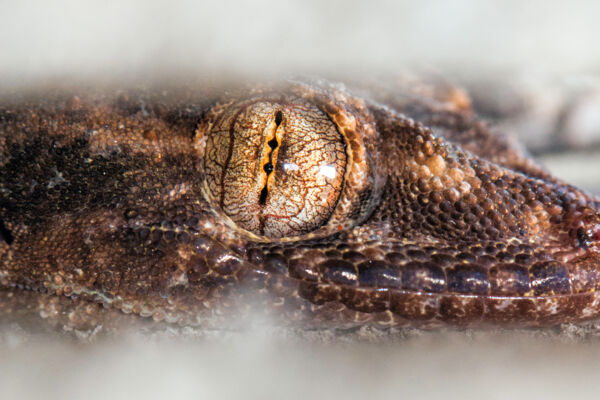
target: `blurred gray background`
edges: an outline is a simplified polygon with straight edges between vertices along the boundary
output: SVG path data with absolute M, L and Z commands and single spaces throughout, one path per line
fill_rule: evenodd
M 482 113 L 516 135 L 556 174 L 600 194 L 600 167 L 597 149 L 600 142 L 600 54 L 598 50 L 600 2 L 579 0 L 565 1 L 338 1 L 163 1 L 153 0 L 115 1 L 0 1 L 0 87 L 29 87 L 54 82 L 107 80 L 127 81 L 140 78 L 232 74 L 277 76 L 298 73 L 321 73 L 357 76 L 392 75 L 409 67 L 451 76 L 473 93 Z M 435 333 L 406 332 L 380 342 L 371 334 L 316 341 L 270 335 L 267 331 L 190 336 L 178 329 L 155 338 L 136 334 L 109 340 L 82 338 L 88 345 L 28 335 L 15 325 L 0 332 L 0 383 L 2 398 L 257 398 L 440 398 L 529 399 L 538 395 L 547 398 L 596 397 L 600 384 L 597 366 L 600 350 L 594 324 L 584 330 L 573 326 L 539 332 L 466 331 Z
M 600 11 L 600 2 L 577 0 L 563 2 L 535 0 L 480 1 L 475 0 L 437 1 L 408 1 L 378 0 L 366 1 L 320 0 L 292 1 L 259 0 L 250 2 L 236 1 L 190 1 L 134 0 L 77 1 L 73 0 L 4 2 L 0 3 L 0 70 L 3 79 L 27 80 L 50 76 L 92 76 L 96 74 L 136 74 L 149 71 L 236 71 L 275 72 L 331 69 L 367 73 L 374 71 L 395 71 L 408 63 L 458 69 L 474 74 L 487 70 L 505 70 L 550 75 L 599 70 L 600 53 L 596 51 L 600 28 L 597 22 Z

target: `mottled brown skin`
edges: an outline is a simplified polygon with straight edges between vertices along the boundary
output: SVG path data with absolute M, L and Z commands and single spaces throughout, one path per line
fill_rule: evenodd
M 545 326 L 600 317 L 600 201 L 551 176 L 519 151 L 504 136 L 492 134 L 487 124 L 473 115 L 467 95 L 453 87 L 402 82 L 373 90 L 356 85 L 349 89 L 318 82 L 247 86 L 225 91 L 200 85 L 177 89 L 132 91 L 47 91 L 30 95 L 8 94 L 0 106 L 0 281 L 1 287 L 0 312 L 7 315 L 28 307 L 46 318 L 91 325 L 130 313 L 174 323 L 220 327 L 233 325 L 251 310 L 264 312 L 281 323 L 304 327 L 347 327 L 365 324 L 419 326 L 500 324 L 508 326 Z M 308 233 L 303 231 L 279 239 L 253 234 L 237 226 L 206 193 L 204 152 L 211 121 L 231 103 L 255 95 L 298 97 L 322 110 L 335 125 L 344 141 L 348 160 L 341 194 L 328 221 Z

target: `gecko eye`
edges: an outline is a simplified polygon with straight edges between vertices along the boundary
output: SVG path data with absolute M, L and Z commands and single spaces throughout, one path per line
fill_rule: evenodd
M 332 99 L 287 93 L 256 96 L 215 108 L 204 132 L 204 192 L 212 206 L 218 208 L 238 227 L 257 237 L 268 239 L 296 238 L 319 232 L 324 233 L 342 229 L 365 213 L 372 191 L 372 180 L 367 179 L 371 168 L 365 157 L 365 150 L 356 119 L 350 112 Z
M 332 213 L 342 190 L 347 159 L 343 139 L 332 122 L 322 111 L 312 105 L 304 103 L 289 104 L 270 100 L 257 100 L 231 106 L 214 125 L 207 139 L 205 170 L 208 190 L 221 209 L 239 226 L 255 234 L 270 237 L 279 237 L 307 233 L 324 224 Z

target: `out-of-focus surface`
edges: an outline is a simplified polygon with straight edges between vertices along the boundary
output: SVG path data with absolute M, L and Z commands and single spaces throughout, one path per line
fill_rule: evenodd
M 1 349 L 0 380 L 3 398 L 16 398 L 157 399 L 161 398 L 230 399 L 361 399 L 528 399 L 541 397 L 551 399 L 594 397 L 600 388 L 596 368 L 600 350 L 596 344 L 574 344 L 507 334 L 492 336 L 465 337 L 461 334 L 430 335 L 422 338 L 381 344 L 317 343 L 273 339 L 260 333 L 250 333 L 241 337 L 196 341 L 150 340 L 146 337 L 133 336 L 123 337 L 120 345 L 102 343 L 84 346 L 43 342 L 14 347 L 3 345 Z
M 338 0 L 328 1 L 315 0 L 287 2 L 273 0 L 243 1 L 210 1 L 118 0 L 92 1 L 60 0 L 49 3 L 41 0 L 14 2 L 3 1 L 0 5 L 0 71 L 4 78 L 26 80 L 41 76 L 93 76 L 99 73 L 123 75 L 144 72 L 202 71 L 267 72 L 340 70 L 360 73 L 393 72 L 409 63 L 429 67 L 454 68 L 474 77 L 484 71 L 520 71 L 534 77 L 598 70 L 600 55 L 596 47 L 599 30 L 596 17 L 600 14 L 600 2 L 580 0 L 559 2 L 539 0 L 478 1 L 474 0 L 441 1 L 377 0 L 367 2 Z
M 92 1 L 60 0 L 52 2 L 36 1 L 0 2 L 0 89 L 75 81 L 91 86 L 93 82 L 165 77 L 244 75 L 286 76 L 301 73 L 351 76 L 355 78 L 391 75 L 408 67 L 451 77 L 471 91 L 482 113 L 501 128 L 513 132 L 558 176 L 600 194 L 600 55 L 598 48 L 600 3 L 593 1 L 413 1 L 253 1 Z M 490 398 L 569 398 L 575 393 L 589 397 L 598 394 L 597 366 L 600 350 L 596 325 L 588 325 L 584 341 L 581 329 L 569 326 L 556 330 L 525 332 L 480 331 L 400 334 L 380 339 L 377 335 L 295 336 L 252 331 L 239 333 L 211 332 L 197 335 L 177 329 L 157 336 L 135 333 L 104 341 L 86 335 L 82 342 L 30 334 L 17 324 L 0 324 L 0 398 L 299 398 Z

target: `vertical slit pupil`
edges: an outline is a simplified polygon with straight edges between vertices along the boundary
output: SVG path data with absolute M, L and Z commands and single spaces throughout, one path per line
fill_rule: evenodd
M 259 199 L 259 205 L 266 205 L 266 200 L 268 193 L 267 185 L 265 185 L 261 191 Z M 272 162 L 272 152 L 269 155 L 269 162 L 263 166 L 263 169 L 267 175 L 271 174 L 274 169 Z M 275 123 L 277 127 L 281 124 L 283 119 L 283 115 L 281 111 L 277 111 L 275 115 Z M 278 146 L 278 143 L 276 137 L 274 137 L 267 143 L 273 152 Z
M 261 191 L 259 200 L 259 204 L 264 205 L 265 205 L 267 196 L 268 195 L 268 191 L 266 187 L 266 185 Z

